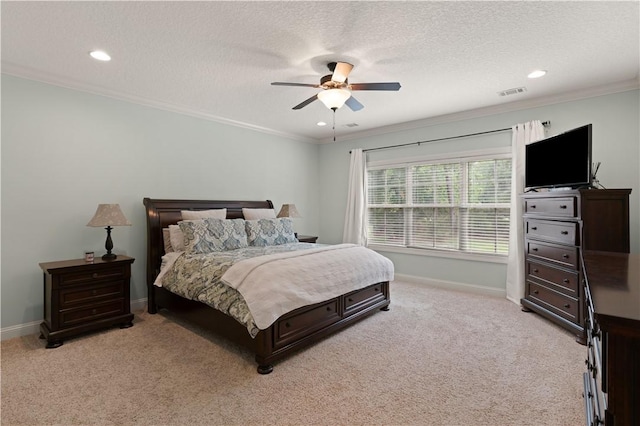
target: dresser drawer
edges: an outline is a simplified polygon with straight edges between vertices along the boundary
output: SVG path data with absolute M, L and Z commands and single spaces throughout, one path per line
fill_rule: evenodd
M 350 314 L 354 310 L 359 310 L 365 305 L 372 305 L 384 299 L 385 296 L 382 290 L 382 285 L 373 285 L 344 296 L 345 304 L 345 316 Z
M 76 306 L 87 304 L 94 304 L 101 301 L 112 299 L 122 299 L 124 296 L 124 281 L 108 282 L 103 285 L 94 285 L 90 287 L 66 287 L 60 290 L 59 295 L 59 305 L 60 309 L 67 309 Z
M 59 286 L 67 286 L 88 283 L 93 283 L 99 280 L 116 280 L 125 278 L 126 270 L 124 267 L 112 267 L 110 268 L 99 268 L 87 270 L 83 270 L 75 272 L 71 272 L 59 275 Z
M 576 217 L 577 207 L 577 201 L 576 197 L 554 197 L 550 198 L 529 198 L 525 200 L 524 210 L 525 214 L 538 214 L 547 216 L 562 217 Z
M 578 301 L 574 298 L 568 296 L 539 284 L 532 282 L 528 282 L 527 287 L 528 291 L 527 296 L 530 299 L 563 317 L 573 322 L 577 322 L 579 310 Z
M 67 327 L 83 323 L 90 321 L 94 321 L 115 316 L 122 314 L 128 313 L 128 309 L 125 309 L 125 304 L 123 300 L 115 300 L 109 302 L 78 308 L 61 311 L 59 316 L 61 327 Z
M 533 219 L 527 219 L 525 222 L 525 234 L 527 238 L 539 239 L 541 240 L 573 245 L 579 244 L 578 223 L 574 222 L 553 221 Z
M 296 311 L 282 319 L 278 320 L 276 328 L 275 347 L 281 347 L 294 340 L 299 339 L 302 335 L 310 333 L 334 322 L 337 322 L 340 318 L 338 311 L 338 299 L 334 299 L 329 302 L 314 306 L 309 309 L 301 311 Z
M 525 245 L 526 254 L 539 259 L 556 263 L 564 267 L 577 270 L 579 266 L 579 249 L 574 246 L 553 245 L 532 240 L 526 240 Z
M 570 271 L 527 260 L 526 265 L 527 278 L 536 281 L 541 281 L 550 286 L 556 290 L 577 298 L 578 297 L 579 281 L 579 273 L 576 271 Z

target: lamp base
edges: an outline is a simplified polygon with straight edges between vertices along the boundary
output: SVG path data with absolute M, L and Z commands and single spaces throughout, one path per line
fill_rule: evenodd
M 112 253 L 107 253 L 102 256 L 102 259 L 106 261 L 115 260 L 117 257 L 117 255 Z

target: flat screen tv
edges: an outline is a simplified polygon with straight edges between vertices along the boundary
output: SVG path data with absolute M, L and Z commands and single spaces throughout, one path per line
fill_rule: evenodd
M 534 190 L 540 188 L 579 188 L 592 186 L 592 123 L 528 144 L 525 149 L 525 189 Z

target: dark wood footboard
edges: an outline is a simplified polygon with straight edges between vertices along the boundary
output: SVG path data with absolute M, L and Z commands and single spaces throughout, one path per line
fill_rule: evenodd
M 334 333 L 380 310 L 387 310 L 390 303 L 389 282 L 381 282 L 321 303 L 303 307 L 284 315 L 268 328 L 259 332 L 255 338 L 251 338 L 246 327 L 227 315 L 203 303 L 182 298 L 158 286 L 153 289 L 158 310 L 165 308 L 180 315 L 180 317 L 205 329 L 210 330 L 249 350 L 255 354 L 255 360 L 258 364 L 258 373 L 267 374 L 273 370 L 273 363 Z

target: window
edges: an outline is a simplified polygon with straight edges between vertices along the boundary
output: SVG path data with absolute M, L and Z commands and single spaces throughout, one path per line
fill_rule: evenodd
M 368 195 L 368 243 L 402 247 L 500 255 L 508 254 L 511 174 L 511 159 L 504 155 L 495 155 L 490 157 L 469 157 L 462 159 L 417 162 L 376 166 L 369 166 L 367 175 Z

